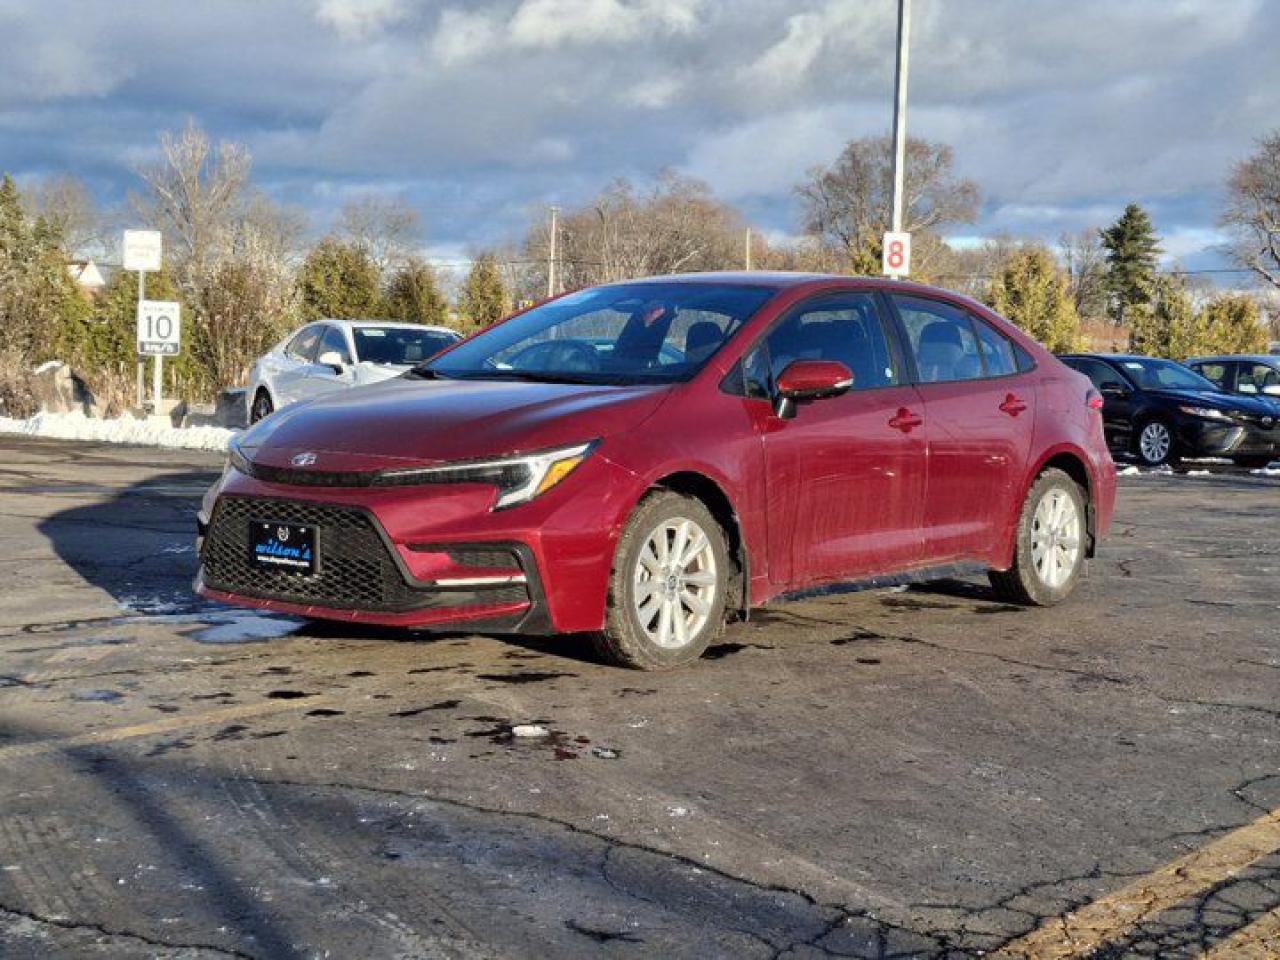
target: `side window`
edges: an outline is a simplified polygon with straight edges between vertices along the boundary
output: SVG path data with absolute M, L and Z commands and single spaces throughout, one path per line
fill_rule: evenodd
M 332 351 L 338 353 L 344 364 L 350 365 L 351 361 L 350 352 L 348 348 L 345 333 L 337 327 L 331 326 L 326 326 L 322 339 L 316 352 L 316 356 Z
M 1280 371 L 1271 366 L 1263 364 L 1254 364 L 1252 376 L 1260 392 L 1267 388 L 1274 388 L 1280 386 Z
M 798 360 L 829 360 L 841 362 L 854 374 L 853 391 L 896 385 L 900 380 L 872 294 L 852 294 L 822 300 L 801 307 L 771 331 L 766 339 L 770 374 L 775 381 L 789 363 Z M 752 362 L 749 356 L 746 368 L 749 377 Z
M 321 325 L 314 324 L 306 327 L 295 336 L 285 349 L 286 354 L 292 359 L 309 362 L 313 359 L 318 342 L 323 329 Z
M 987 377 L 996 377 L 1010 375 L 1019 371 L 1019 365 L 1014 353 L 1013 344 L 1005 337 L 983 321 L 975 320 L 974 324 Z
M 893 300 L 903 320 L 921 381 L 927 383 L 962 381 L 982 378 L 984 374 L 978 344 L 969 315 L 963 310 L 938 301 L 895 294 Z
M 1122 377 L 1106 364 L 1095 360 L 1075 358 L 1070 358 L 1064 361 L 1068 366 L 1087 376 L 1095 388 L 1101 391 L 1104 386 L 1108 384 L 1124 386 Z
M 1262 393 L 1264 388 L 1280 384 L 1280 375 L 1268 365 L 1252 363 L 1237 363 L 1237 391 L 1243 393 L 1258 394 Z
M 1191 369 L 1223 388 L 1227 389 L 1228 370 L 1227 363 L 1205 363 L 1194 365 Z

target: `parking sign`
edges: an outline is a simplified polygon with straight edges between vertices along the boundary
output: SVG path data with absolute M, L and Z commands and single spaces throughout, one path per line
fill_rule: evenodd
M 890 231 L 883 234 L 882 251 L 882 274 L 892 277 L 904 277 L 909 275 L 910 271 L 911 245 L 911 234 L 907 232 L 896 232 Z
M 159 231 L 145 230 L 125 230 L 123 237 L 123 268 L 127 271 L 142 271 L 155 272 L 161 270 L 162 258 L 162 235 Z
M 137 351 L 140 356 L 176 356 L 180 350 L 180 304 L 176 302 L 144 300 L 139 302 L 137 317 Z

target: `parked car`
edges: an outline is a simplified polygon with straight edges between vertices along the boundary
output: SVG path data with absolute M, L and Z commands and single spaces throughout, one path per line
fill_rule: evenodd
M 462 338 L 449 328 L 412 324 L 333 320 L 323 320 L 308 324 L 284 339 L 253 364 L 245 393 L 248 421 L 254 424 L 280 407 L 304 399 L 396 377 Z
M 605 657 L 645 670 L 672 667 L 696 659 L 732 617 L 781 595 L 895 575 L 920 578 L 985 569 L 1000 597 L 1045 606 L 1066 599 L 1111 521 L 1117 481 L 1100 420 L 1101 399 L 1088 383 L 1023 333 L 972 300 L 930 287 L 871 279 L 752 272 L 679 276 L 590 288 L 538 305 L 448 350 L 399 379 L 364 388 L 357 399 L 319 396 L 259 422 L 232 446 L 229 468 L 205 498 L 199 517 L 199 593 L 214 600 L 348 622 L 528 633 L 593 633 Z
M 1088 376 L 1103 398 L 1103 418 L 1108 442 L 1116 451 L 1130 453 L 1149 467 L 1193 457 L 1228 457 L 1242 466 L 1259 468 L 1280 455 L 1280 414 L 1264 399 L 1229 394 L 1193 370 L 1170 360 L 1128 355 L 1077 354 L 1061 356 L 1062 362 Z
M 1260 397 L 1272 401 L 1275 409 L 1280 413 L 1280 355 L 1224 355 L 1192 358 L 1184 362 L 1186 366 L 1207 379 L 1226 392 L 1253 397 Z

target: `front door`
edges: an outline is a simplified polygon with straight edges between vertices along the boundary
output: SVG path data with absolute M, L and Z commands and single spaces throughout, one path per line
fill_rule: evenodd
M 921 407 L 914 389 L 905 383 L 872 293 L 847 293 L 808 300 L 785 316 L 746 362 L 771 384 L 794 359 L 821 359 L 842 362 L 853 374 L 853 386 L 847 394 L 801 405 L 794 419 L 779 419 L 767 403 L 758 404 L 758 424 L 764 443 L 768 513 L 769 576 L 784 589 L 890 572 L 911 566 L 918 559 L 925 474 L 925 450 L 922 433 L 915 425 Z

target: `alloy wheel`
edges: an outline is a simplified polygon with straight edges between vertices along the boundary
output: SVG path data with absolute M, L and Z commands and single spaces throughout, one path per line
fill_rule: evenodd
M 1172 438 L 1168 429 L 1164 424 L 1158 421 L 1149 422 L 1142 430 L 1139 439 L 1139 446 L 1143 459 L 1151 464 L 1158 464 L 1164 462 L 1168 457 L 1172 444 Z
M 254 400 L 251 411 L 250 423 L 256 423 L 264 418 L 273 412 L 273 405 L 270 398 L 265 392 L 259 391 Z
M 636 561 L 633 572 L 633 604 L 641 627 L 652 642 L 665 649 L 678 649 L 694 641 L 706 626 L 712 610 L 719 579 L 714 550 L 706 531 L 695 521 L 680 516 L 662 522 L 649 536 Z
M 1074 573 L 1081 557 L 1082 527 L 1080 515 L 1075 502 L 1067 492 L 1061 489 L 1049 489 L 1037 506 L 1032 522 L 1031 535 L 1032 559 L 1037 576 L 1045 586 L 1055 590 L 1064 585 Z

